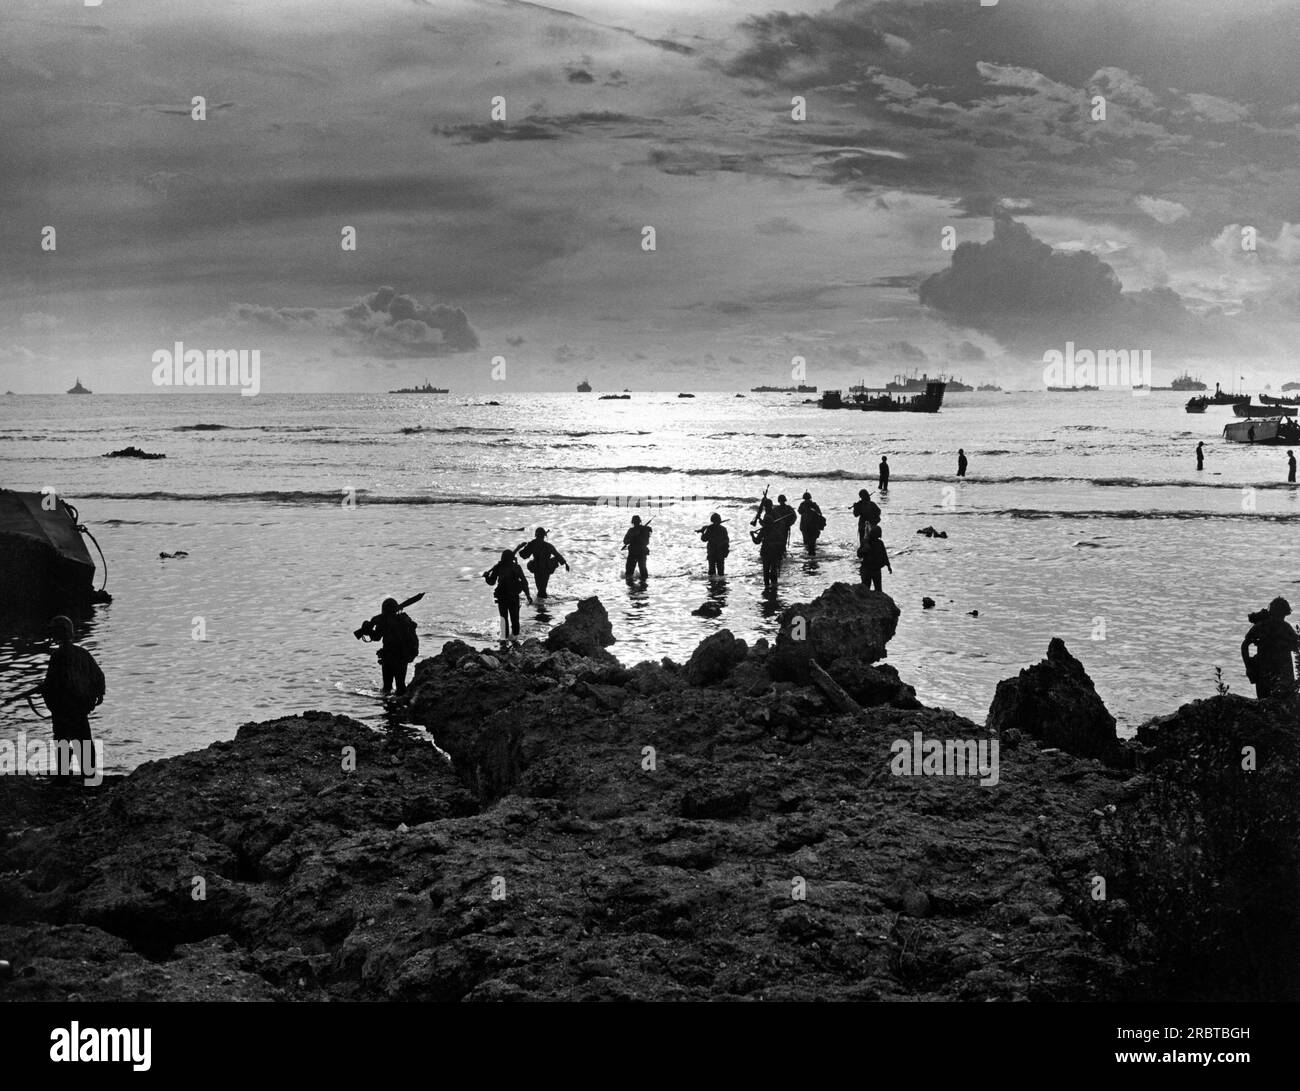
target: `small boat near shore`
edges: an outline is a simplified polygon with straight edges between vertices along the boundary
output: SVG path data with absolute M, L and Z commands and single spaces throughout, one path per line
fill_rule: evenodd
M 1300 445 L 1300 421 L 1288 418 L 1275 417 L 1264 419 L 1252 419 L 1233 421 L 1226 424 L 1223 430 L 1223 438 L 1228 442 L 1257 445 L 1296 446 Z
M 1265 418 L 1277 416 L 1292 417 L 1297 415 L 1297 408 L 1292 406 L 1268 405 L 1256 406 L 1244 403 L 1236 403 L 1232 408 L 1235 416 L 1245 418 Z
M 942 405 L 946 384 L 940 381 L 930 381 L 923 392 L 910 397 L 898 396 L 898 392 L 870 388 L 860 384 L 849 388 L 847 401 L 839 390 L 829 390 L 823 393 L 818 403 L 822 409 L 843 409 L 867 411 L 937 413 Z
M 630 394 L 605 394 L 598 396 L 598 400 L 630 400 L 631 396 Z
M 1207 396 L 1209 404 L 1222 405 L 1249 404 L 1250 400 L 1250 394 L 1230 394 L 1221 390 L 1220 385 L 1216 383 L 1214 395 Z
M 1285 405 L 1300 406 L 1300 396 L 1286 397 L 1281 397 L 1271 396 L 1267 394 L 1259 394 L 1259 401 L 1267 405 Z

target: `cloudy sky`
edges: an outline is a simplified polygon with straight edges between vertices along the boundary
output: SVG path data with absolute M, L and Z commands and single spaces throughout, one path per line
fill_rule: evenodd
M 1208 378 L 1300 379 L 1300 50 L 1300 5 L 1246 0 L 969 0 L 825 2 L 764 0 L 563 0 L 556 6 L 512 0 L 108 0 L 89 8 L 68 0 L 3 0 L 0 32 L 0 384 L 19 391 L 63 389 L 78 373 L 99 391 L 150 390 L 151 354 L 160 347 L 261 348 L 264 390 L 378 390 L 427 377 L 458 390 L 493 390 L 492 358 L 505 357 L 507 389 L 568 389 L 586 374 L 598 388 L 733 388 L 788 380 L 791 356 L 806 357 L 809 382 L 880 381 L 910 368 L 1030 384 L 1052 347 L 1153 348 L 1158 381 L 1189 363 Z M 207 120 L 191 118 L 193 96 L 205 96 Z M 356 251 L 340 247 L 345 226 L 357 229 Z M 56 228 L 56 251 L 41 249 L 45 226 Z M 792 119 L 792 97 L 806 99 L 806 120 Z M 491 120 L 493 97 L 505 99 L 505 121 Z M 655 251 L 642 249 L 643 227 L 655 228 Z

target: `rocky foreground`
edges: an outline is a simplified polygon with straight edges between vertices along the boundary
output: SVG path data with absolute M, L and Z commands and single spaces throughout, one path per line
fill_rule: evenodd
M 749 647 L 725 631 L 704 640 L 689 662 L 622 666 L 605 650 L 615 640 L 600 604 L 590 599 L 543 643 L 492 653 L 454 642 L 417 666 L 407 717 L 429 729 L 381 732 L 324 711 L 241 727 L 235 740 L 144 766 L 97 789 L 73 790 L 15 777 L 0 778 L 0 957 L 12 965 L 0 978 L 3 999 L 346 999 L 367 1000 L 634 999 L 1096 1000 L 1150 997 L 1296 999 L 1300 968 L 1299 705 L 1223 696 L 1192 702 L 1123 743 L 1081 664 L 1056 640 L 1045 660 L 1000 685 L 986 725 L 923 706 L 883 658 L 900 613 L 889 596 L 838 583 L 816 601 L 786 610 L 777 642 Z M 998 742 L 996 768 L 969 775 L 899 775 L 898 747 L 922 739 Z

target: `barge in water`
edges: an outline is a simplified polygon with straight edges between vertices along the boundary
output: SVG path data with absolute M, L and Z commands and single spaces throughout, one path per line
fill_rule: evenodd
M 901 412 L 899 411 L 938 413 L 942 403 L 946 386 L 945 381 L 929 381 L 923 393 L 907 396 L 900 396 L 888 390 L 873 389 L 859 384 L 849 388 L 847 400 L 839 390 L 828 390 L 823 393 L 819 405 L 825 409 L 850 409 L 868 411 Z

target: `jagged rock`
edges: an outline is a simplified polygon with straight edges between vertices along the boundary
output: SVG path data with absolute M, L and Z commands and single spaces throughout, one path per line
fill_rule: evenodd
M 930 538 L 939 538 L 946 539 L 948 536 L 946 532 L 937 530 L 932 526 L 928 526 L 915 532 Z
M 702 686 L 725 678 L 735 666 L 744 661 L 748 654 L 748 648 L 745 641 L 734 637 L 730 630 L 724 629 L 709 636 L 698 645 L 685 666 L 686 679 L 691 685 Z
M 775 650 L 768 663 L 772 678 L 808 683 L 808 662 L 814 658 L 834 680 L 855 696 L 852 672 L 885 657 L 887 643 L 895 633 L 900 610 L 888 595 L 868 590 L 864 585 L 839 582 L 834 584 L 810 604 L 796 604 L 781 612 Z
M 929 610 L 935 607 L 936 603 L 932 598 L 925 596 L 922 600 L 923 609 Z
M 999 734 L 1014 729 L 1028 734 L 1046 747 L 1055 747 L 1079 757 L 1100 759 L 1108 764 L 1122 765 L 1124 757 L 1117 737 L 1114 718 L 1106 709 L 1081 663 L 1070 653 L 1061 639 L 1055 637 L 1050 641 L 1046 660 L 1020 671 L 1017 678 L 999 681 L 986 721 L 986 728 Z
M 708 601 L 690 612 L 694 616 L 713 618 L 718 617 L 722 612 L 722 607 L 716 602 L 712 601 Z
M 302 999 L 320 1001 L 527 999 L 1161 1000 L 1177 994 L 1153 989 L 1153 956 L 1179 943 L 1206 966 L 1204 994 L 1182 998 L 1295 999 L 1300 756 L 1295 709 L 1233 697 L 1198 702 L 1142 730 L 1152 763 L 1143 776 L 1124 777 L 1091 761 L 1011 743 L 1017 730 L 1003 732 L 998 786 L 958 776 L 893 775 L 897 740 L 976 738 L 979 726 L 945 710 L 868 707 L 849 717 L 798 679 L 772 679 L 756 648 L 718 685 L 690 686 L 690 670 L 643 662 L 630 670 L 535 644 L 493 652 L 499 669 L 459 670 L 482 653 L 453 642 L 417 667 L 412 718 L 453 757 L 450 765 L 427 741 L 322 712 L 241 727 L 234 740 L 148 765 L 82 793 L 0 776 L 0 956 L 15 966 L 0 999 Z M 867 662 L 871 617 L 882 650 L 895 617 L 886 596 L 841 593 L 824 616 L 863 657 L 839 662 L 840 678 L 896 677 L 887 664 Z M 1095 876 L 1107 877 L 1108 900 L 1090 897 Z M 1242 768 L 1244 747 L 1259 752 L 1257 769 Z M 206 901 L 191 897 L 194 877 L 206 879 Z
M 124 448 L 109 452 L 101 457 L 112 458 L 131 458 L 149 460 L 165 459 L 166 455 L 162 453 L 150 453 L 133 446 L 129 446 Z
M 835 670 L 832 676 L 860 705 L 869 706 L 889 705 L 903 709 L 917 709 L 923 707 L 917 698 L 915 689 L 902 681 L 896 669 L 890 664 L 869 665 L 842 659 L 835 664 Z
M 545 643 L 546 648 L 553 650 L 569 650 L 586 657 L 603 661 L 616 661 L 612 655 L 603 649 L 616 642 L 608 614 L 598 598 L 594 596 L 579 601 L 577 609 L 569 614 L 562 623 L 551 630 L 547 636 Z

